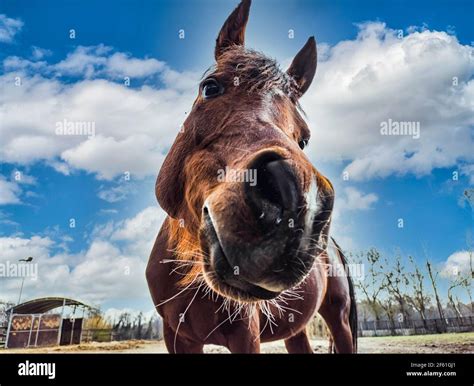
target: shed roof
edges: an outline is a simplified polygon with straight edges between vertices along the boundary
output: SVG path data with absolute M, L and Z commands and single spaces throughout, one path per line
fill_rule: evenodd
M 62 307 L 63 305 L 68 306 L 78 306 L 90 309 L 94 309 L 95 308 L 76 300 L 68 298 L 58 297 L 48 297 L 46 298 L 40 298 L 31 300 L 17 305 L 10 308 L 7 312 L 13 311 L 13 313 L 18 314 L 38 314 L 45 313 L 56 308 Z

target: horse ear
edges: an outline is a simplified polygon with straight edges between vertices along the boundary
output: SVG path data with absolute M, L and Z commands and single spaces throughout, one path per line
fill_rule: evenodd
M 295 79 L 299 87 L 300 95 L 301 96 L 307 91 L 311 84 L 315 74 L 317 65 L 317 57 L 316 42 L 314 37 L 310 37 L 303 48 L 298 53 L 293 60 L 287 72 L 291 76 Z
M 215 55 L 216 60 L 226 49 L 234 45 L 238 45 L 243 46 L 245 38 L 245 30 L 248 19 L 251 0 L 242 0 L 238 7 L 233 11 L 224 24 L 216 40 Z

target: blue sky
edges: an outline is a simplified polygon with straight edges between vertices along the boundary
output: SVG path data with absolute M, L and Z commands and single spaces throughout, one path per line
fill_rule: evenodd
M 152 307 L 143 277 L 143 268 L 163 214 L 157 209 L 153 189 L 159 166 L 195 96 L 199 77 L 213 62 L 214 42 L 220 27 L 237 1 L 14 1 L 4 0 L 0 5 L 0 76 L 2 121 L 0 153 L 1 170 L 0 231 L 5 259 L 15 259 L 30 249 L 37 252 L 39 264 L 45 265 L 45 276 L 52 284 L 25 283 L 26 297 L 62 292 L 100 304 L 105 308 L 129 308 L 147 310 Z M 474 183 L 473 150 L 474 60 L 472 18 L 474 7 L 471 1 L 357 1 L 253 1 L 246 45 L 261 50 L 286 65 L 310 35 L 315 35 L 319 45 L 319 66 L 311 91 L 302 101 L 314 134 L 308 152 L 317 167 L 335 183 L 337 194 L 334 234 L 345 249 L 355 252 L 375 245 L 390 257 L 398 248 L 422 262 L 425 247 L 441 272 L 453 264 L 466 265 L 466 233 L 474 230 L 472 208 L 461 196 Z M 93 121 L 96 125 L 96 139 L 51 137 L 54 123 L 63 119 Z M 421 121 L 421 139 L 380 137 L 378 128 L 381 120 Z M 5 281 L 5 297 L 16 298 L 18 283 L 12 278 Z M 102 276 L 116 260 L 119 267 Z M 123 276 L 122 267 L 129 267 L 133 273 Z M 399 218 L 405 220 L 403 229 L 396 227 Z M 13 85 L 17 76 L 23 81 L 20 87 Z M 15 180 L 15 171 L 21 171 L 23 179 Z M 75 228 L 68 227 L 71 217 L 77 222 Z M 180 29 L 185 30 L 185 39 L 177 37 Z M 288 29 L 294 30 L 294 39 L 288 39 Z M 129 76 L 130 86 L 123 85 L 123 78 Z M 342 178 L 344 170 L 351 175 L 347 181 Z M 459 78 L 456 87 L 451 84 L 453 76 Z M 76 39 L 70 39 L 70 30 L 75 29 Z M 130 180 L 123 178 L 130 171 Z

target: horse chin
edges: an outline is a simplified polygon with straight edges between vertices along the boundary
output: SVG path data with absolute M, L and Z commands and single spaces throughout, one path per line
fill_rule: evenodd
M 228 283 L 230 282 L 217 279 L 215 274 L 214 276 L 212 272 L 204 272 L 204 278 L 213 291 L 225 298 L 231 299 L 237 302 L 253 303 L 261 301 L 274 299 L 279 296 L 281 292 L 274 292 L 252 284 L 241 281 L 233 283 Z
M 276 298 L 282 293 L 297 286 L 304 281 L 309 273 L 310 268 L 305 271 L 299 269 L 300 274 L 296 276 L 282 276 L 282 273 L 273 273 L 273 275 L 257 283 L 250 282 L 240 275 L 236 275 L 233 269 L 228 261 L 220 244 L 217 242 L 211 245 L 207 244 L 202 246 L 205 251 L 205 263 L 203 266 L 203 275 L 210 288 L 222 296 L 228 298 L 241 302 L 256 302 L 264 300 L 271 300 Z M 306 262 L 306 267 L 312 267 L 314 260 Z
M 221 244 L 215 228 L 209 216 L 205 214 L 199 237 L 204 258 L 203 275 L 210 288 L 222 296 L 242 302 L 254 302 L 275 299 L 283 292 L 298 286 L 307 276 L 314 262 L 314 253 L 308 253 L 307 246 L 303 249 L 299 239 L 296 240 L 298 244 L 293 246 L 292 250 L 300 250 L 295 257 L 287 257 L 289 262 L 284 268 L 277 270 L 270 269 L 263 274 L 250 279 L 232 265 Z
M 265 288 L 262 286 L 251 283 L 241 277 L 234 275 L 231 267 L 224 255 L 221 247 L 217 244 L 211 248 L 212 252 L 210 258 L 204 263 L 204 278 L 211 289 L 222 296 L 228 298 L 241 302 L 257 302 L 263 300 L 270 300 L 279 296 L 282 291 L 269 286 Z

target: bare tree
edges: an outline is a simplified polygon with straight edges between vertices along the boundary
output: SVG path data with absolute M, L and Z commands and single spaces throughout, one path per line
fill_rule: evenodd
M 439 298 L 437 286 L 437 280 L 438 274 L 437 272 L 434 276 L 432 270 L 431 264 L 428 259 L 426 263 L 428 271 L 428 272 L 430 279 L 434 292 L 437 306 L 442 325 L 443 325 L 443 330 L 446 330 L 446 321 L 444 315 L 444 313 L 441 302 Z
M 130 327 L 131 321 L 131 314 L 127 312 L 122 312 L 119 316 L 118 322 L 114 325 L 114 328 L 126 328 Z
M 460 275 L 453 280 L 452 280 L 449 287 L 447 292 L 448 300 L 450 306 L 453 310 L 455 314 L 458 319 L 462 318 L 462 314 L 460 310 L 457 305 L 459 301 L 459 299 L 455 298 L 453 292 L 456 288 L 461 287 L 465 287 L 470 286 L 470 283 L 468 278 Z
M 450 274 L 451 278 L 447 293 L 448 300 L 448 304 L 453 311 L 458 319 L 462 317 L 462 312 L 459 306 L 460 302 L 458 297 L 454 293 L 458 288 L 463 289 L 466 291 L 469 297 L 471 312 L 472 314 L 472 278 L 474 274 L 473 269 L 472 237 L 469 231 L 466 236 L 466 241 L 468 249 L 469 261 L 469 268 L 464 269 L 464 267 L 456 267 Z M 473 195 L 468 198 L 471 205 L 472 203 Z M 474 190 L 471 191 L 474 195 Z
M 466 240 L 468 248 L 469 260 L 469 271 L 466 276 L 467 281 L 464 281 L 462 285 L 468 294 L 470 303 L 470 309 L 471 315 L 472 315 L 474 311 L 473 307 L 472 286 L 472 279 L 474 278 L 473 259 L 473 245 L 474 243 L 472 239 L 472 234 L 469 230 L 466 236 Z
M 408 277 L 405 273 L 405 270 L 402 261 L 401 255 L 398 255 L 395 261 L 395 264 L 391 268 L 387 259 L 385 259 L 386 269 L 380 273 L 383 277 L 382 287 L 387 291 L 388 295 L 392 297 L 396 301 L 403 316 L 404 320 L 408 320 L 408 315 L 406 303 L 406 297 L 405 290 L 409 283 Z
M 141 339 L 142 337 L 142 326 L 143 314 L 144 313 L 140 312 L 137 317 L 136 320 L 136 334 L 135 338 L 137 339 Z
M 111 327 L 111 325 L 109 321 L 105 319 L 100 310 L 90 310 L 89 316 L 85 321 L 83 326 L 87 329 L 106 329 Z
M 0 300 L 0 327 L 7 324 L 8 322 L 9 315 L 7 312 L 7 310 L 14 306 L 15 304 L 11 302 Z
M 368 263 L 368 274 L 364 280 L 358 281 L 356 285 L 360 290 L 366 299 L 367 303 L 370 307 L 375 317 L 376 321 L 379 321 L 381 317 L 379 296 L 383 288 L 380 272 L 383 268 L 381 261 L 381 254 L 374 248 L 370 248 L 365 254 L 361 253 L 358 260 L 362 264 Z
M 419 268 L 412 256 L 409 256 L 409 259 L 414 268 L 414 271 L 408 273 L 410 280 L 412 291 L 411 295 L 407 295 L 406 298 L 407 302 L 418 312 L 423 322 L 425 329 L 427 328 L 426 315 L 426 311 L 430 304 L 431 300 L 430 296 L 426 294 L 426 291 L 424 287 L 424 283 L 425 277 L 422 272 Z
M 147 328 L 144 334 L 144 339 L 153 339 L 153 324 L 154 320 L 153 317 L 149 320 Z
M 378 302 L 382 308 L 385 312 L 388 318 L 390 325 L 391 334 L 395 336 L 395 318 L 396 310 L 393 297 L 389 296 L 383 301 Z

